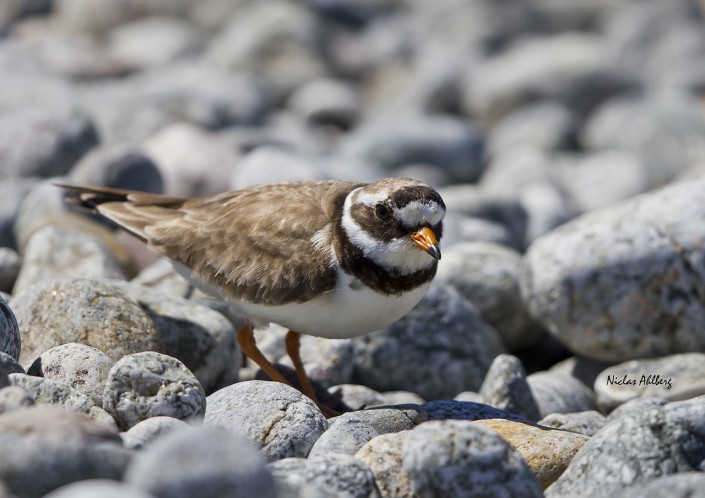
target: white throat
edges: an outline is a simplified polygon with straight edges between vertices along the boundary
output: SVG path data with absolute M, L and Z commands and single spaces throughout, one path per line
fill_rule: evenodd
M 343 208 L 342 226 L 350 242 L 360 249 L 366 257 L 388 270 L 397 269 L 403 276 L 428 268 L 434 264 L 435 259 L 431 256 L 417 247 L 409 237 L 404 237 L 390 241 L 381 241 L 370 236 L 354 219 L 351 214 L 351 207 L 358 187 L 347 195 Z

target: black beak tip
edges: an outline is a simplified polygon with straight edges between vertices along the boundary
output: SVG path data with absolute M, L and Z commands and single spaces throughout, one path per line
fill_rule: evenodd
M 430 246 L 427 250 L 427 253 L 437 260 L 441 260 L 441 253 L 440 249 L 438 245 L 432 245 L 434 246 Z

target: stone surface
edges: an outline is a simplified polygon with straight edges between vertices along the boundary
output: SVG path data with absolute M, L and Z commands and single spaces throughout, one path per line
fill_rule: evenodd
M 625 498 L 658 498 L 666 496 L 673 498 L 701 498 L 705 497 L 705 476 L 701 471 L 696 472 L 685 472 L 663 476 L 643 482 L 637 483 L 624 489 L 622 496 Z
M 513 356 L 504 354 L 496 357 L 489 369 L 480 389 L 480 394 L 486 403 L 497 408 L 512 412 L 532 421 L 537 421 L 539 417 L 539 409 L 526 378 L 525 370 L 519 359 Z
M 1 389 L 0 390 L 0 413 L 3 413 L 22 408 L 34 405 L 35 403 L 34 397 L 26 390 L 20 387 L 10 385 Z
M 320 125 L 330 125 L 345 129 L 351 127 L 357 119 L 361 102 L 358 93 L 354 87 L 344 80 L 318 79 L 307 83 L 295 91 L 288 100 L 287 105 L 292 111 L 310 123 Z
M 20 358 L 21 336 L 19 326 L 13 311 L 5 300 L 0 297 L 0 352 L 7 354 L 16 360 Z
M 696 352 L 705 349 L 705 336 L 700 325 L 705 319 L 705 308 L 702 302 L 703 260 L 705 253 L 696 220 L 705 214 L 705 204 L 701 195 L 705 180 L 679 183 L 635 198 L 618 205 L 591 212 L 534 241 L 526 255 L 521 287 L 531 313 L 571 350 L 593 359 L 616 362 L 642 357 L 650 357 L 682 352 Z
M 82 481 L 65 485 L 44 496 L 47 498 L 155 498 L 155 496 L 134 486 L 113 480 L 105 479 L 88 479 Z
M 354 381 L 380 391 L 402 389 L 415 392 L 426 399 L 436 399 L 449 398 L 462 391 L 477 389 L 494 357 L 505 351 L 496 331 L 482 318 L 474 307 L 450 286 L 437 284 L 432 286 L 420 303 L 407 315 L 382 331 L 355 339 L 355 366 Z
M 121 429 L 126 430 L 143 420 L 150 417 L 163 415 L 186 420 L 197 418 L 203 415 L 206 409 L 206 394 L 196 378 L 179 360 L 167 355 L 150 351 L 125 356 L 116 362 L 109 372 L 103 397 L 103 406 L 115 419 Z
M 201 427 L 177 431 L 165 436 L 137 456 L 128 469 L 125 478 L 127 482 L 149 492 L 158 498 L 182 498 L 198 496 L 205 498 L 214 498 L 228 496 L 234 498 L 260 497 L 265 498 L 276 498 L 276 493 L 273 480 L 260 454 L 244 439 L 217 428 Z
M 124 446 L 129 449 L 138 450 L 143 449 L 152 445 L 158 440 L 167 434 L 190 427 L 186 422 L 176 418 L 165 416 L 154 416 L 141 421 L 131 427 L 127 431 L 120 433 Z
M 268 464 L 277 482 L 280 496 L 293 496 L 306 491 L 307 488 L 320 489 L 323 496 L 346 498 L 381 498 L 372 473 L 366 464 L 353 456 L 344 454 L 330 454 L 328 455 L 314 456 L 308 459 L 298 458 L 287 458 Z
M 522 457 L 498 434 L 468 421 L 447 420 L 427 422 L 413 429 L 403 441 L 401 455 L 403 466 L 409 477 L 412 491 L 419 496 L 449 496 L 462 497 L 511 496 L 542 497 L 541 487 Z
M 607 422 L 606 417 L 593 409 L 588 411 L 568 413 L 558 413 L 550 414 L 540 420 L 538 423 L 540 425 L 578 433 L 588 436 L 592 436 L 598 432 Z
M 18 253 L 9 247 L 2 247 L 0 242 L 0 291 L 5 292 L 10 292 L 13 286 L 21 267 L 21 259 Z
M 96 348 L 106 353 L 111 359 L 116 360 L 127 354 L 149 350 L 161 350 L 163 341 L 156 327 L 148 315 L 137 302 L 127 297 L 110 284 L 94 280 L 79 280 L 44 281 L 30 286 L 13 296 L 12 305 L 15 311 L 22 334 L 22 355 L 19 362 L 28 366 L 42 353 L 53 347 L 70 342 L 79 342 Z
M 624 414 L 612 421 L 590 439 L 575 457 L 564 474 L 546 490 L 546 497 L 571 496 L 620 495 L 626 487 L 665 475 L 701 469 L 705 456 L 702 421 L 705 414 L 705 398 L 701 396 L 685 401 L 675 402 L 662 406 L 656 406 Z
M 15 221 L 19 213 L 19 209 L 23 200 L 32 187 L 41 180 L 36 177 L 11 177 L 0 181 L 0 246 L 16 249 L 17 245 L 14 232 L 14 227 Z
M 539 410 L 540 418 L 555 413 L 569 413 L 596 409 L 594 392 L 572 376 L 546 371 L 532 374 L 526 377 Z
M 288 457 L 306 457 L 312 446 L 328 427 L 326 420 L 318 408 L 311 400 L 292 388 L 281 383 L 253 380 L 232 385 L 215 392 L 209 396 L 204 422 L 208 426 L 218 426 L 245 437 L 260 450 L 268 461 L 272 461 Z
M 610 412 L 619 405 L 629 400 L 641 397 L 660 397 L 669 401 L 686 399 L 700 395 L 705 394 L 705 354 L 699 353 L 683 353 L 659 358 L 634 360 L 609 367 L 601 372 L 595 381 L 595 390 L 598 404 L 604 412 Z
M 472 420 L 500 418 L 527 422 L 531 422 L 516 414 L 487 405 L 483 403 L 468 401 L 442 400 L 438 400 L 425 403 L 419 407 L 425 413 L 429 420 L 445 420 L 449 419 L 464 420 Z
M 516 450 L 520 453 L 533 472 L 544 490 L 551 484 L 563 473 L 575 455 L 590 438 L 584 435 L 562 430 L 551 430 L 547 428 L 514 421 L 499 419 L 476 420 L 475 423 L 498 433 Z
M 372 472 L 381 495 L 385 497 L 404 498 L 411 498 L 415 495 L 411 491 L 410 477 L 403 467 L 402 452 L 404 441 L 410 433 L 409 431 L 398 432 L 379 435 L 370 440 L 355 453 L 355 457 L 367 464 Z
M 59 381 L 75 389 L 89 397 L 99 407 L 103 407 L 103 393 L 110 369 L 115 363 L 109 356 L 94 348 L 83 344 L 69 343 L 52 348 L 40 355 L 28 369 L 28 375 L 36 376 Z
M 331 394 L 353 410 L 360 410 L 369 407 L 378 406 L 388 404 L 388 402 L 382 394 L 368 387 L 356 384 L 344 384 L 333 386 L 328 390 Z
M 324 339 L 303 335 L 301 339 L 301 356 L 307 373 L 310 379 L 317 382 L 326 387 L 330 387 L 350 383 L 353 373 L 355 349 L 354 342 L 350 339 Z M 289 366 L 293 366 L 289 357 L 285 355 L 279 359 L 279 363 Z M 347 404 L 352 407 L 347 401 L 343 400 Z

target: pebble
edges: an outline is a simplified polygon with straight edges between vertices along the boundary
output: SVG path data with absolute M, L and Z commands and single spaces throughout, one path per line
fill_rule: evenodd
M 157 440 L 170 433 L 190 427 L 188 423 L 176 418 L 167 416 L 153 416 L 139 422 L 120 434 L 124 446 L 129 449 L 134 450 L 140 450 L 153 445 Z
M 313 457 L 307 459 L 291 457 L 279 460 L 268 465 L 276 480 L 280 496 L 308 496 L 309 489 L 315 490 L 313 496 L 347 498 L 381 498 L 372 473 L 367 464 L 351 455 L 341 454 L 328 454 Z
M 185 420 L 202 417 L 206 410 L 206 394 L 195 376 L 177 359 L 157 352 L 147 351 L 124 356 L 115 363 L 108 374 L 103 400 L 103 406 L 114 418 L 122 430 L 126 430 L 143 420 L 155 416 L 163 415 Z
M 402 455 L 402 449 L 405 439 L 410 435 L 409 430 L 378 435 L 370 440 L 356 452 L 354 456 L 369 466 L 381 495 L 385 497 L 412 497 L 410 477 L 403 466 Z
M 28 375 L 59 381 L 77 390 L 87 396 L 99 407 L 103 407 L 103 394 L 110 370 L 115 362 L 106 354 L 95 348 L 83 344 L 73 343 L 68 343 L 50 349 L 41 354 L 28 369 Z
M 534 241 L 525 256 L 521 283 L 522 293 L 532 314 L 572 351 L 595 360 L 616 362 L 683 352 L 695 352 L 705 349 L 705 336 L 700 325 L 705 319 L 705 307 L 702 302 L 702 271 L 697 263 L 703 256 L 703 244 L 696 220 L 705 213 L 701 195 L 705 181 L 693 181 L 674 184 L 614 206 L 591 212 Z
M 21 264 L 21 258 L 18 253 L 9 247 L 4 247 L 0 246 L 0 291 L 5 292 L 11 292 L 13 286 L 20 270 Z
M 354 381 L 380 391 L 404 389 L 414 392 L 426 399 L 438 399 L 449 398 L 464 390 L 473 390 L 478 388 L 493 358 L 504 351 L 499 335 L 480 315 L 476 308 L 450 286 L 438 283 L 432 285 L 425 297 L 409 314 L 380 332 L 355 339 L 355 362 Z
M 360 111 L 361 99 L 354 87 L 345 81 L 329 79 L 319 79 L 308 82 L 294 92 L 287 101 L 287 107 L 306 121 L 313 124 L 333 126 L 346 130 L 356 123 Z
M 485 377 L 479 393 L 487 404 L 514 413 L 532 421 L 537 421 L 539 417 L 539 409 L 526 378 L 525 370 L 519 359 L 513 356 L 502 354 L 494 359 Z
M 621 496 L 625 498 L 659 498 L 666 496 L 673 498 L 705 498 L 705 477 L 700 470 L 697 472 L 682 472 L 654 478 L 645 482 L 640 482 L 625 488 Z
M 540 419 L 550 414 L 559 413 L 570 413 L 597 409 L 594 392 L 578 380 L 571 376 L 548 371 L 531 374 L 527 378 L 528 383 L 539 410 Z
M 538 425 L 574 432 L 588 436 L 592 436 L 602 429 L 607 422 L 606 417 L 600 413 L 594 410 L 569 413 L 558 413 L 550 414 L 538 421 Z
M 382 393 L 362 385 L 356 384 L 343 384 L 330 387 L 328 390 L 332 395 L 341 401 L 347 406 L 353 410 L 360 410 L 366 408 L 388 404 L 388 401 Z
M 65 485 L 45 495 L 45 498 L 155 498 L 155 496 L 134 486 L 123 483 L 118 481 L 106 479 L 89 479 Z
M 308 375 L 310 379 L 330 388 L 344 384 L 349 385 L 352 380 L 354 364 L 355 348 L 354 342 L 350 339 L 322 339 L 311 336 L 301 336 L 301 357 Z M 287 354 L 279 358 L 279 363 L 289 366 L 293 366 Z M 338 391 L 345 398 L 345 394 Z M 353 406 L 343 399 L 349 406 Z
M 273 461 L 288 457 L 306 457 L 316 441 L 328 427 L 327 421 L 316 405 L 311 400 L 292 388 L 280 383 L 254 380 L 239 383 L 223 388 L 208 396 L 207 405 L 204 421 L 205 426 L 218 426 L 245 437 L 260 450 L 268 461 Z
M 519 452 L 529 466 L 544 490 L 557 479 L 565 470 L 575 455 L 590 438 L 587 436 L 563 430 L 551 430 L 546 427 L 537 426 L 519 422 L 501 419 L 476 420 L 474 423 L 492 430 L 502 436 L 513 448 Z
M 35 184 L 40 181 L 38 177 L 8 177 L 10 178 L 0 179 L 0 247 L 16 249 L 17 245 L 14 232 L 15 221 L 19 214 L 21 204 L 25 197 Z
M 456 497 L 507 496 L 542 497 L 541 487 L 524 459 L 497 433 L 469 421 L 456 420 L 428 421 L 413 429 L 403 441 L 401 453 L 402 465 L 409 477 L 411 490 L 416 496 L 452 496 Z
M 451 284 L 467 299 L 473 303 L 487 320 L 500 334 L 504 342 L 510 350 L 516 350 L 529 345 L 538 338 L 528 332 L 529 316 L 521 297 L 518 281 L 521 257 L 520 253 L 505 246 L 484 242 L 465 242 L 453 245 L 444 253 L 435 279 Z
M 78 342 L 95 347 L 108 355 L 111 359 L 117 360 L 129 353 L 162 349 L 163 340 L 152 320 L 138 302 L 129 298 L 109 283 L 95 280 L 47 280 L 31 285 L 14 295 L 11 303 L 22 332 L 22 352 L 19 363 L 29 366 L 41 353 L 61 344 Z
M 0 297 L 0 352 L 8 355 L 16 360 L 19 359 L 20 354 L 21 336 L 19 326 L 13 311 L 5 300 Z
M 34 398 L 27 390 L 17 386 L 9 385 L 0 389 L 0 414 L 21 408 L 36 404 Z
M 700 396 L 686 401 L 674 402 L 627 413 L 613 420 L 590 439 L 576 456 L 563 474 L 546 491 L 546 497 L 572 496 L 621 495 L 626 487 L 669 474 L 699 470 L 705 450 L 699 430 L 705 411 L 705 397 Z
M 277 496 L 272 476 L 266 467 L 261 454 L 246 440 L 220 428 L 206 427 L 197 427 L 172 432 L 139 453 L 132 462 L 125 475 L 126 482 L 158 497 L 183 498 L 189 497 L 215 498 L 224 496 L 273 498 Z
M 670 401 L 686 399 L 705 394 L 705 385 L 703 381 L 705 373 L 705 353 L 684 353 L 657 358 L 633 360 L 607 368 L 595 379 L 595 390 L 598 404 L 604 412 L 609 412 L 624 402 L 641 397 L 660 397 Z

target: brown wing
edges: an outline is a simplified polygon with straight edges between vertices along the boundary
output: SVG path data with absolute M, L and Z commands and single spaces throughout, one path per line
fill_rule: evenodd
M 227 297 L 263 304 L 281 304 L 307 301 L 317 294 L 334 288 L 336 275 L 331 265 L 331 220 L 339 215 L 346 194 L 360 184 L 350 182 L 308 182 L 263 186 L 225 193 L 202 199 L 186 199 L 108 188 L 62 186 L 73 199 L 97 212 L 146 242 L 151 249 L 189 267 L 199 279 L 221 288 Z

